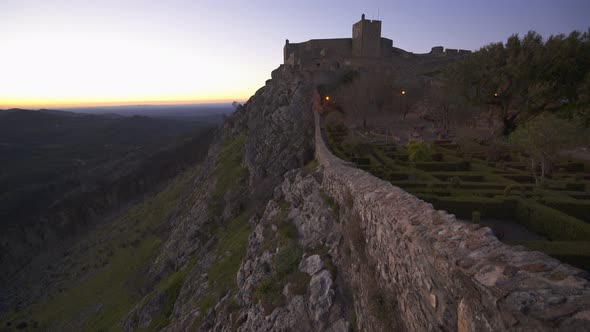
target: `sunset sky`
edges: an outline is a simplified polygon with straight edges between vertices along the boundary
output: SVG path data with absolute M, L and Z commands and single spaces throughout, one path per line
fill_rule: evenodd
M 441 45 L 451 48 L 477 49 L 490 42 L 503 41 L 513 33 L 523 34 L 530 30 L 535 30 L 545 36 L 577 30 L 587 30 L 589 26 L 590 1 L 586 0 L 506 0 L 484 1 L 475 0 L 455 1 L 427 0 L 407 1 L 385 0 L 381 1 L 253 0 L 182 1 L 178 0 L 157 1 L 91 0 L 65 1 L 39 0 L 0 0 L 0 108 L 15 107 L 47 107 L 51 106 L 232 100 L 245 100 L 270 78 L 270 72 L 282 62 L 282 48 L 287 37 L 293 43 L 315 38 L 350 37 L 352 24 L 360 19 L 361 13 L 383 20 L 383 36 L 393 40 L 394 46 L 418 53 L 428 52 L 432 46 Z

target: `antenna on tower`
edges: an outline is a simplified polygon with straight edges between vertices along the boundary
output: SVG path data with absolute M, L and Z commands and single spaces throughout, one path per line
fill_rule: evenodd
M 380 10 L 378 6 L 378 13 L 377 18 L 379 21 L 380 17 Z

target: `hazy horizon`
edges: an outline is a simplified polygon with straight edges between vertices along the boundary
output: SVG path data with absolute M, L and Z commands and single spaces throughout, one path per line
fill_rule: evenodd
M 74 104 L 62 104 L 48 105 L 44 104 L 18 105 L 14 106 L 10 105 L 4 106 L 0 104 L 0 110 L 15 109 L 30 109 L 34 110 L 43 109 L 70 110 L 69 109 L 100 108 L 134 107 L 166 106 L 174 107 L 177 106 L 197 106 L 220 105 L 230 105 L 235 101 L 242 103 L 246 100 L 238 100 L 230 99 L 219 101 L 220 100 L 209 101 L 205 100 L 201 101 L 177 101 L 173 100 L 169 101 L 157 102 L 127 101 L 108 103 L 100 103 L 94 104 L 90 103 Z
M 70 2 L 65 0 L 29 1 L 6 0 L 0 6 L 0 72 L 4 73 L 0 85 L 0 108 L 28 108 L 138 104 L 175 104 L 218 101 L 246 100 L 270 78 L 270 73 L 282 63 L 282 49 L 286 38 L 295 43 L 313 39 L 350 37 L 352 24 L 364 13 L 371 19 L 380 19 L 383 23 L 382 35 L 393 40 L 393 46 L 417 53 L 426 53 L 434 46 L 475 50 L 491 42 L 505 41 L 512 33 L 523 34 L 533 29 L 545 37 L 575 30 L 586 31 L 590 25 L 586 16 L 590 9 L 590 2 L 578 0 L 555 1 L 541 0 L 535 2 L 502 0 L 491 3 L 480 1 L 444 1 L 425 0 L 420 2 L 376 0 L 363 2 L 343 1 L 327 1 L 319 3 L 309 0 L 290 2 L 264 0 L 219 2 L 178 0 L 166 2 L 107 0 L 95 3 Z

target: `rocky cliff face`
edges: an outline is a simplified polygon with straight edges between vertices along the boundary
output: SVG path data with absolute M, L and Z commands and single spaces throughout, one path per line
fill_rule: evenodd
M 208 158 L 194 184 L 195 190 L 185 199 L 179 212 L 170 223 L 169 234 L 148 272 L 150 282 L 144 297 L 125 318 L 123 324 L 125 329 L 151 328 L 178 331 L 189 329 L 225 331 L 282 330 L 348 330 L 350 323 L 345 317 L 350 311 L 344 294 L 346 287 L 336 279 L 336 271 L 328 253 L 340 237 L 334 229 L 334 216 L 320 196 L 319 185 L 314 176 L 303 171 L 291 171 L 303 166 L 313 158 L 314 145 L 311 107 L 313 86 L 298 73 L 285 70 L 281 67 L 273 72 L 272 79 L 228 120 L 210 150 Z M 163 285 L 176 278 L 178 284 L 173 292 Z

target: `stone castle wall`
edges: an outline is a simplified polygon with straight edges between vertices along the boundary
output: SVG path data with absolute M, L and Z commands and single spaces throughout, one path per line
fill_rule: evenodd
M 331 60 L 351 57 L 352 51 L 352 39 L 348 38 L 343 38 L 339 39 L 324 39 L 310 40 L 306 42 L 298 43 L 289 43 L 284 46 L 284 63 L 290 65 L 315 65 L 316 62 L 327 59 Z
M 489 228 L 459 222 L 453 215 L 434 209 L 432 205 L 335 157 L 328 149 L 322 137 L 320 123 L 321 97 L 316 93 L 313 104 L 315 119 L 315 155 L 323 169 L 322 190 L 340 206 L 340 213 L 359 216 L 367 257 L 374 262 L 377 281 L 383 291 L 395 297 L 398 312 L 392 314 L 401 318 L 403 324 L 408 331 L 456 330 L 461 331 L 496 331 L 511 330 L 540 331 L 557 329 L 581 331 L 590 329 L 590 286 L 587 273 L 538 252 L 529 251 L 521 246 L 509 246 L 499 242 Z M 362 330 L 371 327 L 360 322 Z
M 298 69 L 311 70 L 340 69 L 340 65 L 331 68 L 336 62 L 340 63 L 347 62 L 351 64 L 355 62 L 362 62 L 366 59 L 381 62 L 390 62 L 395 58 L 412 56 L 416 55 L 422 57 L 439 56 L 459 57 L 471 53 L 468 50 L 445 49 L 441 46 L 434 47 L 430 53 L 422 54 L 414 54 L 394 47 L 391 39 L 381 37 L 381 20 L 367 20 L 363 14 L 360 21 L 356 22 L 352 28 L 352 38 L 324 39 L 314 39 L 299 43 L 291 43 L 287 40 L 283 49 L 283 64 L 291 66 Z

